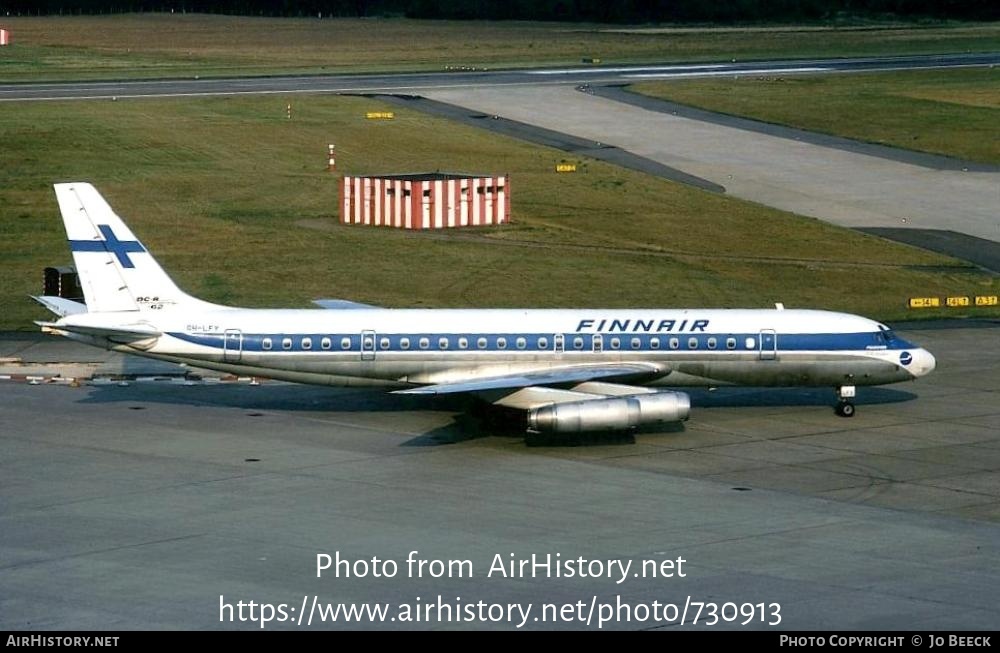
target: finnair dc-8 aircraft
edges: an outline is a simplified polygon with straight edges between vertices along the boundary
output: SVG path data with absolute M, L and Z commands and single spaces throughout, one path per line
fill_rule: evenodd
M 111 350 L 225 372 L 303 383 L 340 386 L 387 386 L 406 394 L 472 393 L 492 403 L 526 411 L 528 431 L 566 433 L 625 429 L 687 420 L 691 408 L 688 394 L 671 388 L 690 386 L 824 386 L 836 389 L 838 415 L 853 417 L 856 387 L 908 381 L 927 375 L 936 367 L 933 354 L 896 336 L 887 326 L 856 315 L 815 310 L 753 309 L 644 309 L 504 310 L 388 309 L 340 300 L 317 300 L 322 309 L 250 309 L 221 306 L 193 298 L 180 290 L 92 185 L 80 182 L 55 184 L 55 190 L 86 304 L 45 296 L 35 298 L 59 316 L 54 322 L 39 322 L 43 330 Z

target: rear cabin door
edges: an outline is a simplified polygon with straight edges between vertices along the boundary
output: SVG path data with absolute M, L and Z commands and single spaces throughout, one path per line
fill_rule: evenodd
M 241 330 L 232 329 L 224 331 L 223 348 L 223 362 L 240 362 L 241 359 L 243 338 Z
M 777 338 L 775 330 L 770 329 L 765 329 L 760 331 L 759 336 L 759 344 L 760 360 L 776 360 L 776 353 Z

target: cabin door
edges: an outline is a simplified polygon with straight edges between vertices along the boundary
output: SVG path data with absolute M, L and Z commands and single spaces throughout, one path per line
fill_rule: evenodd
M 771 329 L 765 329 L 760 331 L 759 336 L 759 344 L 760 360 L 776 360 L 776 332 Z
M 371 361 L 375 360 L 376 346 L 376 335 L 374 331 L 370 330 L 364 330 L 361 334 L 361 361 Z
M 223 362 L 239 363 L 241 359 L 243 339 L 242 331 L 234 329 L 229 329 L 224 332 L 223 349 Z

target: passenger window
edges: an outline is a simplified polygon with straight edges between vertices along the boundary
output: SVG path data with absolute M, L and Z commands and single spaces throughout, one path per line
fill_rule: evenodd
M 440 337 L 442 338 L 439 338 L 439 349 L 443 350 L 447 350 L 449 347 L 449 343 L 448 338 L 444 337 Z
M 384 337 L 380 339 L 380 349 L 385 350 L 389 349 L 390 347 L 390 339 L 386 337 Z
M 410 342 L 409 338 L 405 337 L 403 337 L 400 341 L 400 348 L 403 350 L 409 350 L 410 346 Z
M 285 350 L 290 350 L 292 346 L 292 342 L 291 338 L 284 338 L 282 341 L 282 348 Z
M 308 351 L 312 349 L 312 342 L 311 338 L 306 337 L 301 340 L 301 348 Z
M 655 337 L 654 337 L 650 339 L 650 348 L 654 350 L 658 350 L 660 347 L 660 342 L 659 338 Z
M 713 337 L 712 337 L 707 340 L 707 344 L 708 348 L 713 350 L 716 349 L 717 345 L 717 339 Z
M 582 350 L 584 345 L 584 340 L 580 337 L 576 337 L 575 339 L 574 337 L 573 345 L 574 349 L 578 350 Z
M 609 344 L 611 349 L 618 350 L 620 347 L 620 339 L 616 337 L 610 339 L 610 343 Z
M 419 343 L 419 348 L 425 350 L 429 348 L 429 339 L 425 337 L 424 338 L 420 338 Z
M 691 337 L 688 341 L 688 348 L 691 349 L 697 349 L 698 347 L 698 339 L 695 337 Z
M 750 337 L 747 337 L 745 343 L 746 349 L 750 349 L 751 350 L 755 348 L 756 344 L 756 342 L 754 338 Z
M 641 339 L 636 337 L 631 339 L 631 348 L 634 350 L 638 350 L 641 346 Z
M 502 337 L 498 337 L 500 338 L 497 338 L 496 345 L 498 349 L 506 349 L 507 343 L 506 338 Z
M 268 351 L 272 349 L 272 340 L 269 338 L 264 338 L 262 342 L 262 349 Z
M 341 341 L 341 348 L 344 350 L 349 350 L 351 346 L 351 341 L 349 337 L 344 337 Z
M 332 343 L 330 338 L 326 337 L 324 337 L 321 341 L 321 347 L 323 350 L 327 350 L 331 349 Z
M 526 348 L 526 339 L 522 337 L 518 337 L 516 341 L 516 345 L 518 349 L 522 350 Z
M 726 345 L 727 349 L 732 350 L 736 349 L 737 342 L 735 338 L 730 337 L 726 339 Z
M 488 345 L 488 341 L 486 337 L 481 337 L 477 339 L 477 348 L 480 349 L 486 349 Z
M 468 348 L 468 339 L 463 337 L 458 339 L 458 347 L 463 350 Z
M 669 341 L 669 348 L 675 350 L 679 348 L 679 338 L 675 338 L 671 337 Z
M 548 347 L 547 338 L 543 337 L 539 337 L 537 341 L 537 346 L 539 350 L 546 350 Z

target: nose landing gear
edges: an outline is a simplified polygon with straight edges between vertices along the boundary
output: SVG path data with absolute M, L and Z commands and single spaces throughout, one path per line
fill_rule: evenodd
M 840 386 L 837 390 L 838 402 L 835 411 L 838 416 L 845 417 L 854 417 L 856 410 L 855 405 L 851 400 L 855 397 L 856 391 L 855 386 Z

